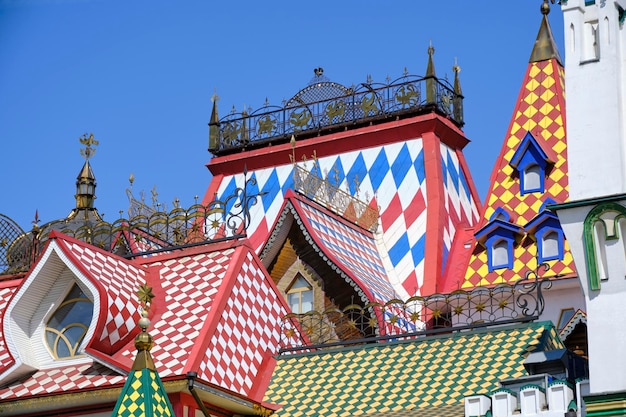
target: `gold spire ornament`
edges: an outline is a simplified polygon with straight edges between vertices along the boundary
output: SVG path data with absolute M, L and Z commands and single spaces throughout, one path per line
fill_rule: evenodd
M 80 149 L 80 154 L 87 160 L 91 158 L 96 152 L 95 146 L 99 146 L 99 141 L 95 140 L 92 132 L 88 136 L 86 132 L 79 138 L 79 142 L 86 147 Z
M 148 318 L 150 307 L 155 296 L 150 286 L 146 283 L 140 286 L 137 292 L 141 317 L 137 322 L 142 331 L 136 336 L 134 344 L 137 350 L 137 354 L 127 379 L 113 411 L 112 417 L 174 417 L 173 409 L 161 380 L 156 370 L 150 351 L 154 345 L 154 340 L 147 330 L 151 323 Z

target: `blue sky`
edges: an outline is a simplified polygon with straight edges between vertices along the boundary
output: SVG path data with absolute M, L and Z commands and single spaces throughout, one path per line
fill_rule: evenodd
M 471 142 L 464 151 L 482 200 L 486 196 L 491 170 L 503 141 L 539 26 L 541 0 L 507 1 L 387 1 L 357 0 L 304 2 L 278 1 L 213 2 L 206 0 L 165 1 L 161 0 L 0 0 L 0 138 L 2 145 L 0 164 L 0 211 L 28 229 L 37 209 L 42 222 L 65 217 L 74 206 L 75 179 L 83 163 L 78 137 L 90 131 L 100 143 L 91 162 L 98 183 L 96 206 L 110 222 L 129 207 L 125 191 L 130 173 L 135 174 L 134 193 L 144 190 L 148 199 L 155 185 L 159 200 L 169 205 L 177 197 L 185 207 L 193 203 L 196 195 L 201 199 L 211 179 L 205 164 L 209 161 L 207 124 L 211 113 L 211 96 L 217 91 L 221 116 L 234 107 L 261 107 L 266 99 L 276 105 L 296 94 L 313 76 L 313 69 L 322 66 L 328 79 L 348 86 L 364 82 L 369 74 L 376 81 L 399 77 L 406 66 L 410 74 L 423 75 L 426 69 L 428 44 L 432 41 L 437 76 L 452 78 L 455 56 L 458 60 L 465 103 L 465 132 Z M 553 4 L 549 22 L 563 56 L 563 26 L 560 8 Z

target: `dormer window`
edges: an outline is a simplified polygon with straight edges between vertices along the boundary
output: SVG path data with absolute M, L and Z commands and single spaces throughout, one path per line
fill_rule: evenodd
M 513 260 L 514 248 L 516 237 L 523 235 L 523 229 L 519 226 L 512 222 L 510 214 L 501 208 L 497 208 L 491 216 L 489 222 L 475 234 L 476 239 L 486 248 L 488 260 L 488 271 L 491 272 L 498 269 L 513 267 Z
M 546 172 L 549 166 L 555 162 L 556 158 L 553 154 L 554 152 L 548 147 L 543 148 L 530 132 L 527 133 L 523 140 L 522 139 L 509 164 L 518 172 L 520 180 L 520 195 L 537 192 L 542 193 L 545 191 L 545 182 Z
M 79 348 L 88 330 L 91 320 L 93 312 L 93 303 L 80 288 L 77 284 L 74 284 L 68 294 L 47 321 L 45 329 L 45 336 L 46 344 L 52 355 L 55 359 L 66 359 L 78 356 Z
M 538 215 L 536 216 L 524 226 L 527 233 L 534 235 L 537 243 L 537 256 L 539 263 L 554 260 L 564 260 L 564 235 L 557 217 L 554 213 L 546 209 L 546 206 L 555 202 L 548 198 L 542 205 Z

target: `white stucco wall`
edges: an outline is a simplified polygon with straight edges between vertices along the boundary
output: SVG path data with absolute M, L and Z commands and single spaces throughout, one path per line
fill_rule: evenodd
M 624 46 L 626 39 L 625 29 L 618 23 L 617 0 L 598 1 L 593 5 L 585 6 L 585 0 L 570 0 L 562 5 L 564 19 L 565 41 L 566 106 L 570 199 L 577 200 L 626 192 L 626 134 L 624 125 L 626 65 Z M 598 42 L 595 47 L 593 31 L 597 31 L 595 38 Z
M 585 246 L 583 236 L 584 220 L 594 205 L 576 207 L 557 211 L 558 215 L 575 260 L 581 284 L 586 300 L 590 378 L 590 393 L 595 394 L 626 390 L 626 322 L 626 267 L 623 260 L 608 260 L 612 267 L 607 280 L 601 282 L 601 290 L 590 290 L 586 265 Z

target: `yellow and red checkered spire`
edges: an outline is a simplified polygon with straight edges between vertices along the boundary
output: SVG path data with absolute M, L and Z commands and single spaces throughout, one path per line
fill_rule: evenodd
M 156 370 L 150 351 L 154 344 L 153 337 L 146 331 L 150 324 L 148 317 L 148 311 L 154 295 L 151 288 L 146 284 L 140 286 L 138 293 L 141 308 L 141 317 L 138 322 L 141 332 L 135 337 L 135 346 L 138 352 L 130 372 L 112 414 L 112 417 L 174 417 L 172 407 L 162 382 Z
M 490 186 L 483 210 L 482 220 L 475 232 L 486 234 L 495 214 L 504 213 L 508 229 L 515 240 L 511 248 L 513 252 L 511 264 L 503 268 L 490 268 L 489 250 L 483 241 L 475 240 L 465 275 L 460 284 L 462 289 L 515 281 L 523 277 L 526 271 L 536 269 L 538 264 L 538 242 L 529 230 L 542 212 L 547 201 L 558 203 L 565 202 L 568 198 L 567 144 L 565 128 L 564 72 L 547 17 L 549 6 L 546 0 L 541 8 L 543 17 L 503 146 L 492 172 Z M 523 189 L 521 168 L 518 164 L 522 153 L 530 141 L 546 163 L 541 190 L 531 191 Z M 549 260 L 551 275 L 565 276 L 575 273 L 574 263 L 566 240 L 563 245 L 563 259 Z

